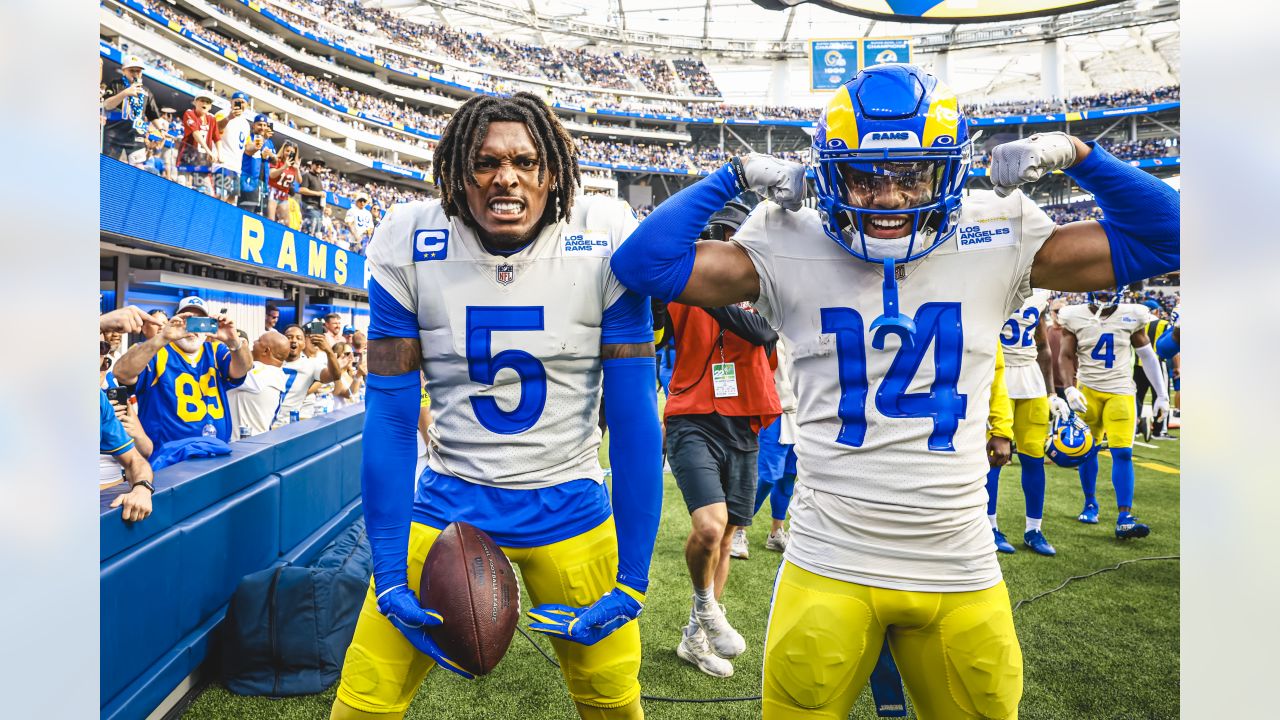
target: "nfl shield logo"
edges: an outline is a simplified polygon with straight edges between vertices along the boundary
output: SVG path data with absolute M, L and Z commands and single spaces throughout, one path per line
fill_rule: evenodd
M 505 286 L 511 284 L 514 279 L 514 267 L 510 264 L 505 263 L 496 266 L 496 279 L 498 283 Z

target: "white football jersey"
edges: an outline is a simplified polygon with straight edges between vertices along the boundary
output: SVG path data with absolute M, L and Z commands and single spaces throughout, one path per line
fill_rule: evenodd
M 1006 365 L 1005 381 L 1011 399 L 1023 399 L 1047 396 L 1043 373 L 1037 361 L 1036 331 L 1050 300 L 1050 290 L 1035 289 L 1020 308 L 1009 316 L 1000 332 L 1000 341 L 1003 347 Z
M 437 199 L 395 205 L 376 230 L 367 255 L 372 276 L 386 291 L 417 316 L 434 425 L 427 463 L 435 472 L 490 486 L 533 489 L 584 478 L 604 482 L 597 456 L 600 436 L 597 424 L 602 377 L 600 352 L 602 313 L 626 292 L 608 267 L 612 252 L 638 224 L 634 214 L 622 200 L 602 197 L 578 197 L 570 220 L 547 226 L 529 246 L 507 258 L 487 253 L 471 229 L 446 217 Z
M 985 525 L 986 425 L 996 348 L 990 336 L 1030 293 L 1031 261 L 1055 228 L 1053 221 L 1020 191 L 1004 199 L 987 190 L 965 195 L 956 236 L 923 258 L 904 266 L 899 285 L 899 307 L 916 322 L 916 348 L 902 351 L 896 336 L 889 336 L 882 351 L 873 348 L 870 325 L 882 312 L 882 265 L 855 259 L 825 234 L 817 211 L 787 212 L 768 202 L 751 215 L 733 239 L 747 250 L 761 279 L 757 308 L 783 338 L 793 355 L 793 380 L 798 398 L 798 482 L 833 499 L 793 504 L 793 533 L 786 557 L 810 571 L 855 582 L 902 589 L 955 591 L 991 587 L 1001 576 Z M 856 508 L 874 506 L 894 512 L 864 513 Z
M 345 221 L 353 233 L 358 237 L 362 238 L 369 234 L 373 229 L 373 220 L 371 212 L 367 209 L 362 209 L 354 206 L 345 213 Z
M 1122 303 L 1109 315 L 1104 318 L 1094 314 L 1086 304 L 1068 306 L 1058 312 L 1059 321 L 1063 328 L 1075 335 L 1077 343 L 1077 378 L 1080 383 L 1098 392 L 1133 395 L 1136 391 L 1133 375 L 1133 351 L 1130 338 L 1133 333 L 1144 328 L 1146 323 L 1153 318 L 1148 308 L 1142 305 Z

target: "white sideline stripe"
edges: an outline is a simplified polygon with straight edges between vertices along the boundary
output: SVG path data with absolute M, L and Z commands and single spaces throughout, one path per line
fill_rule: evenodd
M 1157 446 L 1153 444 L 1149 444 L 1141 441 L 1134 440 L 1134 444 L 1137 445 L 1148 448 L 1156 448 Z

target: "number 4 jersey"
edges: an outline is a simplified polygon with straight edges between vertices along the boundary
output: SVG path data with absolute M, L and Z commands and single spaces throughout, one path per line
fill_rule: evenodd
M 1148 307 L 1134 304 L 1118 304 L 1113 312 L 1105 317 L 1099 316 L 1107 310 L 1101 307 L 1099 315 L 1094 314 L 1086 303 L 1062 308 L 1058 313 L 1059 323 L 1077 338 L 1078 381 L 1097 392 L 1130 395 L 1137 393 L 1133 377 L 1133 353 L 1130 335 L 1144 328 L 1146 323 L 1152 319 Z
M 373 277 L 396 301 L 416 314 L 434 422 L 427 463 L 433 472 L 492 487 L 537 489 L 586 478 L 604 482 L 597 457 L 600 440 L 597 422 L 602 376 L 600 344 L 653 341 L 647 300 L 625 291 L 608 267 L 613 250 L 638 225 L 627 204 L 612 198 L 577 197 L 570 221 L 548 225 L 527 247 L 508 257 L 487 253 L 471 229 L 446 217 L 437 200 L 397 204 L 379 226 L 367 254 Z M 633 323 L 615 323 L 616 309 L 635 300 L 644 311 Z
M 817 574 L 875 586 L 924 591 L 967 591 L 992 586 L 1001 579 L 985 517 L 986 425 L 996 349 L 991 337 L 1030 293 L 1031 261 L 1055 227 L 1051 219 L 1019 191 L 1003 199 L 986 190 L 965 195 L 956 236 L 923 258 L 900 267 L 899 305 L 916 325 L 914 348 L 901 348 L 897 336 L 888 336 L 881 351 L 874 347 L 869 325 L 883 312 L 882 265 L 854 258 L 826 235 L 817 211 L 787 212 L 770 202 L 757 209 L 733 238 L 749 255 L 761 279 L 756 307 L 784 339 L 793 356 L 793 380 L 798 399 L 798 482 L 787 559 Z

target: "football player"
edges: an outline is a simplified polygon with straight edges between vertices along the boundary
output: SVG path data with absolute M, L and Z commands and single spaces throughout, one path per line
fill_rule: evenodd
M 811 149 L 818 190 L 817 209 L 801 209 L 806 167 L 759 154 L 737 159 L 658 206 L 613 256 L 613 272 L 632 290 L 705 307 L 750 300 L 793 351 L 798 411 L 798 480 L 792 502 L 790 538 L 777 581 L 766 637 L 763 692 L 764 718 L 845 718 L 870 673 L 886 635 L 917 713 L 924 718 L 1014 718 L 1022 689 L 1022 657 L 985 512 L 985 428 L 996 346 L 989 334 L 1030 295 L 1032 287 L 1084 292 L 1171 271 L 1179 265 L 1179 197 L 1169 186 L 1108 154 L 1104 149 L 1059 132 L 1039 134 L 994 148 L 990 173 L 996 191 L 963 193 L 972 151 L 965 118 L 952 91 L 914 65 L 884 64 L 863 70 L 834 93 L 819 122 Z M 1062 169 L 1097 200 L 1105 218 L 1058 226 L 1016 187 Z M 745 188 L 771 198 L 754 211 L 731 243 L 695 242 L 708 216 Z
M 1005 360 L 1005 382 L 1013 407 L 1012 435 L 1016 444 L 1026 509 L 1023 543 L 1037 554 L 1055 556 L 1056 552 L 1041 530 L 1045 492 L 1044 447 L 1049 435 L 1050 417 L 1065 418 L 1069 413 L 1065 401 L 1050 392 L 1053 385 L 1052 357 L 1041 316 L 1048 310 L 1050 294 L 1047 290 L 1034 290 L 1021 307 L 1006 320 L 999 336 Z M 997 549 L 1010 554 L 1015 549 L 997 529 L 996 516 L 1000 465 L 994 465 L 987 475 L 988 516 L 996 536 Z
M 1095 438 L 1102 439 L 1104 430 L 1112 460 L 1112 479 L 1118 510 L 1115 534 L 1120 539 L 1147 537 L 1151 529 L 1132 514 L 1135 479 L 1132 454 L 1134 436 L 1135 388 L 1131 370 L 1135 353 L 1143 359 L 1142 368 L 1155 391 L 1153 414 L 1158 422 L 1169 412 L 1167 389 L 1155 351 L 1144 329 L 1151 316 L 1146 306 L 1119 302 L 1121 290 L 1090 292 L 1087 304 L 1071 305 L 1059 312 L 1059 321 L 1063 329 L 1061 360 L 1069 385 L 1065 390 L 1068 405 L 1083 418 Z M 1082 523 L 1097 524 L 1099 512 L 1095 491 L 1099 465 L 1095 455 L 1078 468 L 1084 497 L 1084 506 L 1077 519 Z
M 571 696 L 582 718 L 641 718 L 639 616 L 648 586 L 648 569 L 661 509 L 662 461 L 649 298 L 626 290 L 610 272 L 609 257 L 638 222 L 628 206 L 615 198 L 580 196 L 575 144 L 550 109 L 534 94 L 518 93 L 509 97 L 472 97 L 453 114 L 435 151 L 434 178 L 442 197 L 398 205 L 380 222 L 369 248 L 371 316 L 362 480 L 364 510 L 374 562 L 373 578 L 345 662 L 331 718 L 401 718 L 428 670 L 438 664 L 467 678 L 468 672 L 441 652 L 428 629 L 451 620 L 419 604 L 418 594 L 424 558 L 439 532 L 451 521 L 465 521 L 489 533 L 521 571 L 534 604 L 532 629 L 550 634 Z M 420 372 L 429 377 L 432 423 L 425 470 L 415 478 L 415 435 L 420 413 Z M 597 458 L 600 436 L 596 421 L 602 386 L 611 437 L 613 507 Z
M 1151 387 L 1148 376 L 1143 366 L 1142 357 L 1138 356 L 1133 369 L 1133 378 L 1135 385 L 1135 411 L 1137 415 L 1137 434 L 1149 441 L 1153 437 L 1160 439 L 1171 439 L 1167 432 L 1168 414 L 1159 419 L 1152 417 L 1149 422 L 1143 411 L 1147 396 L 1150 392 L 1154 401 L 1156 394 L 1155 389 Z M 1161 337 L 1172 328 L 1171 322 L 1163 317 L 1164 313 L 1159 302 L 1153 299 L 1146 299 L 1141 304 L 1150 310 L 1150 318 L 1143 328 L 1153 348 L 1158 348 Z M 1161 357 L 1161 367 L 1166 370 L 1165 382 L 1168 382 L 1167 372 L 1171 370 Z

